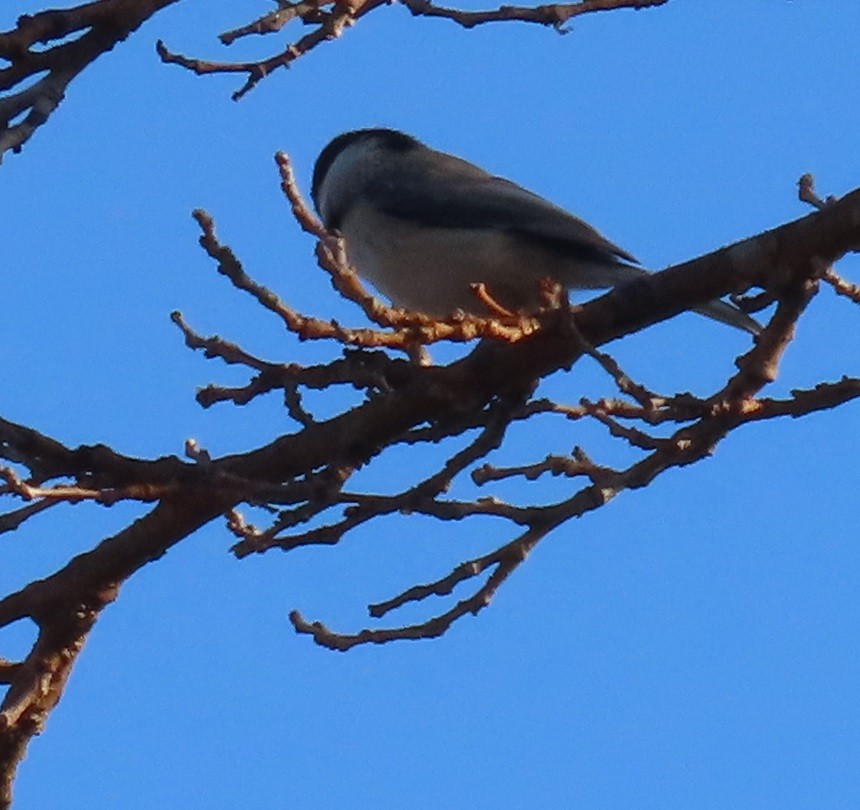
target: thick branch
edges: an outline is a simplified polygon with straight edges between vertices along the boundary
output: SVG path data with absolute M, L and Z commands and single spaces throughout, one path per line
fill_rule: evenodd
M 146 516 L 90 551 L 75 557 L 61 570 L 45 579 L 35 581 L 0 601 L 0 626 L 28 617 L 40 626 L 39 640 L 17 671 L 0 709 L 0 806 L 11 802 L 11 783 L 29 738 L 39 732 L 47 715 L 60 698 L 67 678 L 88 633 L 103 608 L 116 598 L 120 585 L 136 570 L 161 556 L 172 546 L 225 510 L 228 504 L 206 491 L 190 491 L 183 492 L 182 500 L 162 502 Z

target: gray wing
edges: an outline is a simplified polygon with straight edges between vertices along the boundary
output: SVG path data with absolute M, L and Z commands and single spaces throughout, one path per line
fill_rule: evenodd
M 416 160 L 415 154 L 392 169 L 378 174 L 365 190 L 376 205 L 390 215 L 440 227 L 507 230 L 556 244 L 559 248 L 590 259 L 612 263 L 621 260 L 636 262 L 634 257 L 607 239 L 585 222 L 539 196 L 506 179 L 491 175 L 470 163 L 445 153 L 431 152 L 427 160 Z
M 610 286 L 636 278 L 647 271 L 622 262 L 638 263 L 634 257 L 604 237 L 588 224 L 541 197 L 506 179 L 491 175 L 472 164 L 445 153 L 431 152 L 429 159 L 422 160 L 413 152 L 410 159 L 377 174 L 364 190 L 376 206 L 390 215 L 437 227 L 508 230 L 554 245 L 574 257 L 611 266 L 611 278 L 596 286 Z M 756 321 L 733 305 L 718 299 L 697 309 L 702 314 L 755 335 L 762 330 Z

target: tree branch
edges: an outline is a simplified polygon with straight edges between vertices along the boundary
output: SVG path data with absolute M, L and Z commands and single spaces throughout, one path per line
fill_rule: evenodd
M 547 306 L 523 325 L 483 319 L 431 322 L 422 316 L 377 306 L 353 278 L 337 241 L 310 220 L 281 160 L 282 183 L 300 224 L 320 241 L 318 257 L 339 291 L 374 319 L 375 329 L 353 328 L 306 318 L 252 279 L 229 248 L 217 241 L 211 219 L 201 214 L 202 245 L 225 277 L 298 336 L 330 341 L 341 356 L 316 367 L 262 360 L 226 339 L 200 337 L 176 315 L 187 343 L 212 358 L 247 368 L 254 378 L 244 389 L 204 388 L 200 402 L 246 401 L 264 391 L 283 390 L 285 406 L 300 427 L 254 450 L 215 459 L 199 447 L 187 447 L 191 462 L 172 457 L 149 460 L 129 458 L 101 445 L 70 448 L 31 429 L 0 419 L 0 458 L 5 459 L 0 498 L 26 502 L 0 516 L 0 528 L 12 531 L 48 509 L 86 499 L 108 505 L 122 498 L 156 505 L 124 530 L 77 556 L 60 570 L 0 600 L 0 627 L 28 619 L 36 624 L 39 636 L 22 662 L 0 662 L 0 679 L 10 684 L 0 712 L 0 803 L 9 800 L 11 781 L 26 746 L 62 694 L 69 673 L 94 623 L 128 577 L 204 524 L 226 514 L 237 556 L 312 543 L 339 543 L 356 527 L 395 512 L 418 513 L 446 521 L 488 516 L 511 527 L 513 536 L 494 550 L 452 568 L 449 573 L 369 606 L 376 619 L 408 603 L 450 594 L 456 586 L 475 580 L 473 594 L 419 624 L 342 635 L 292 613 L 294 627 L 327 647 L 344 650 L 358 644 L 435 637 L 464 615 L 478 613 L 541 540 L 565 522 L 606 505 L 622 491 L 645 487 L 662 472 L 706 458 L 726 435 L 742 425 L 780 416 L 800 416 L 860 398 L 860 380 L 855 376 L 794 391 L 788 400 L 758 396 L 775 377 L 798 320 L 824 279 L 842 293 L 829 265 L 860 244 L 860 190 L 820 207 L 815 213 L 713 253 L 633 282 L 572 310 L 561 296 L 547 294 Z M 723 295 L 762 287 L 777 307 L 761 335 L 736 362 L 738 370 L 711 396 L 661 395 L 627 375 L 611 357 L 594 348 Z M 641 456 L 622 470 L 598 463 L 578 447 L 570 459 L 552 455 L 541 462 L 499 468 L 486 460 L 501 446 L 510 424 L 544 413 L 599 421 Z M 392 495 L 343 491 L 354 470 L 387 459 L 387 449 L 450 441 L 469 431 L 476 431 L 432 473 Z M 574 489 L 555 503 L 518 505 L 488 495 L 471 501 L 448 498 L 448 491 L 470 472 L 480 486 L 515 474 L 534 481 L 545 471 L 567 475 Z M 540 380 L 585 358 L 595 361 L 610 378 L 615 394 L 565 406 L 536 396 Z M 442 339 L 462 344 L 479 336 L 483 339 L 463 356 L 444 366 L 422 365 L 356 346 L 380 346 L 410 351 Z M 314 418 L 300 405 L 303 388 L 322 390 L 345 383 L 363 392 L 365 399 L 324 420 Z M 267 529 L 255 529 L 238 510 L 242 504 L 276 515 Z M 669 436 L 651 435 L 659 425 L 672 426 Z M 329 521 L 309 530 L 310 520 Z
M 156 47 L 159 56 L 165 64 L 175 64 L 199 75 L 246 73 L 246 81 L 232 96 L 234 101 L 239 100 L 263 79 L 279 68 L 287 68 L 298 59 L 324 43 L 337 39 L 363 17 L 381 7 L 390 5 L 390 0 L 300 0 L 296 2 L 280 0 L 277 9 L 252 22 L 221 34 L 219 38 L 223 45 L 229 45 L 241 38 L 252 35 L 267 35 L 279 32 L 292 20 L 299 20 L 305 25 L 317 26 L 315 30 L 289 45 L 279 53 L 258 61 L 218 62 L 185 56 L 172 51 L 160 39 Z M 480 12 L 437 6 L 429 0 L 401 0 L 413 17 L 427 17 L 447 19 L 467 29 L 493 22 L 522 22 L 552 27 L 560 33 L 567 33 L 565 25 L 578 16 L 600 12 L 627 9 L 639 10 L 664 5 L 669 0 L 581 0 L 577 2 L 532 6 L 504 6 Z
M 0 33 L 0 56 L 11 63 L 10 67 L 0 70 L 0 158 L 8 151 L 19 152 L 24 144 L 40 126 L 44 125 L 63 99 L 69 83 L 90 64 L 136 30 L 147 18 L 178 0 L 97 0 L 71 9 L 51 10 L 19 17 L 15 29 Z M 10 92 L 27 81 L 44 73 L 42 77 L 26 89 Z M 36 43 L 53 44 L 45 50 L 31 50 Z

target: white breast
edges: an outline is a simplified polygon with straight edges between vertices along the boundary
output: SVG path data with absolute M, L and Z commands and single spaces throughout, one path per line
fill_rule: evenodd
M 446 316 L 458 309 L 481 312 L 481 308 L 469 285 L 475 282 L 484 282 L 493 297 L 506 307 L 527 310 L 537 304 L 538 280 L 543 277 L 563 279 L 569 260 L 555 250 L 543 248 L 538 242 L 524 241 L 511 234 L 490 229 L 473 230 L 418 226 L 414 221 L 391 217 L 362 202 L 352 208 L 341 224 L 349 259 L 359 273 L 396 306 L 413 309 L 437 316 Z

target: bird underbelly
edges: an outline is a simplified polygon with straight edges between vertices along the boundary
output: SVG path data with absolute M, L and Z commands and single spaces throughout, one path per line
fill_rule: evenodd
M 564 264 L 560 257 L 524 246 L 520 241 L 501 231 L 417 227 L 412 223 L 376 215 L 383 221 L 361 223 L 361 227 L 350 228 L 350 222 L 344 222 L 347 255 L 359 273 L 396 306 L 417 310 L 436 316 L 446 316 L 457 310 L 483 312 L 484 308 L 471 290 L 471 283 L 483 282 L 494 299 L 509 309 L 534 309 L 539 302 L 538 285 L 542 277 L 562 278 Z

